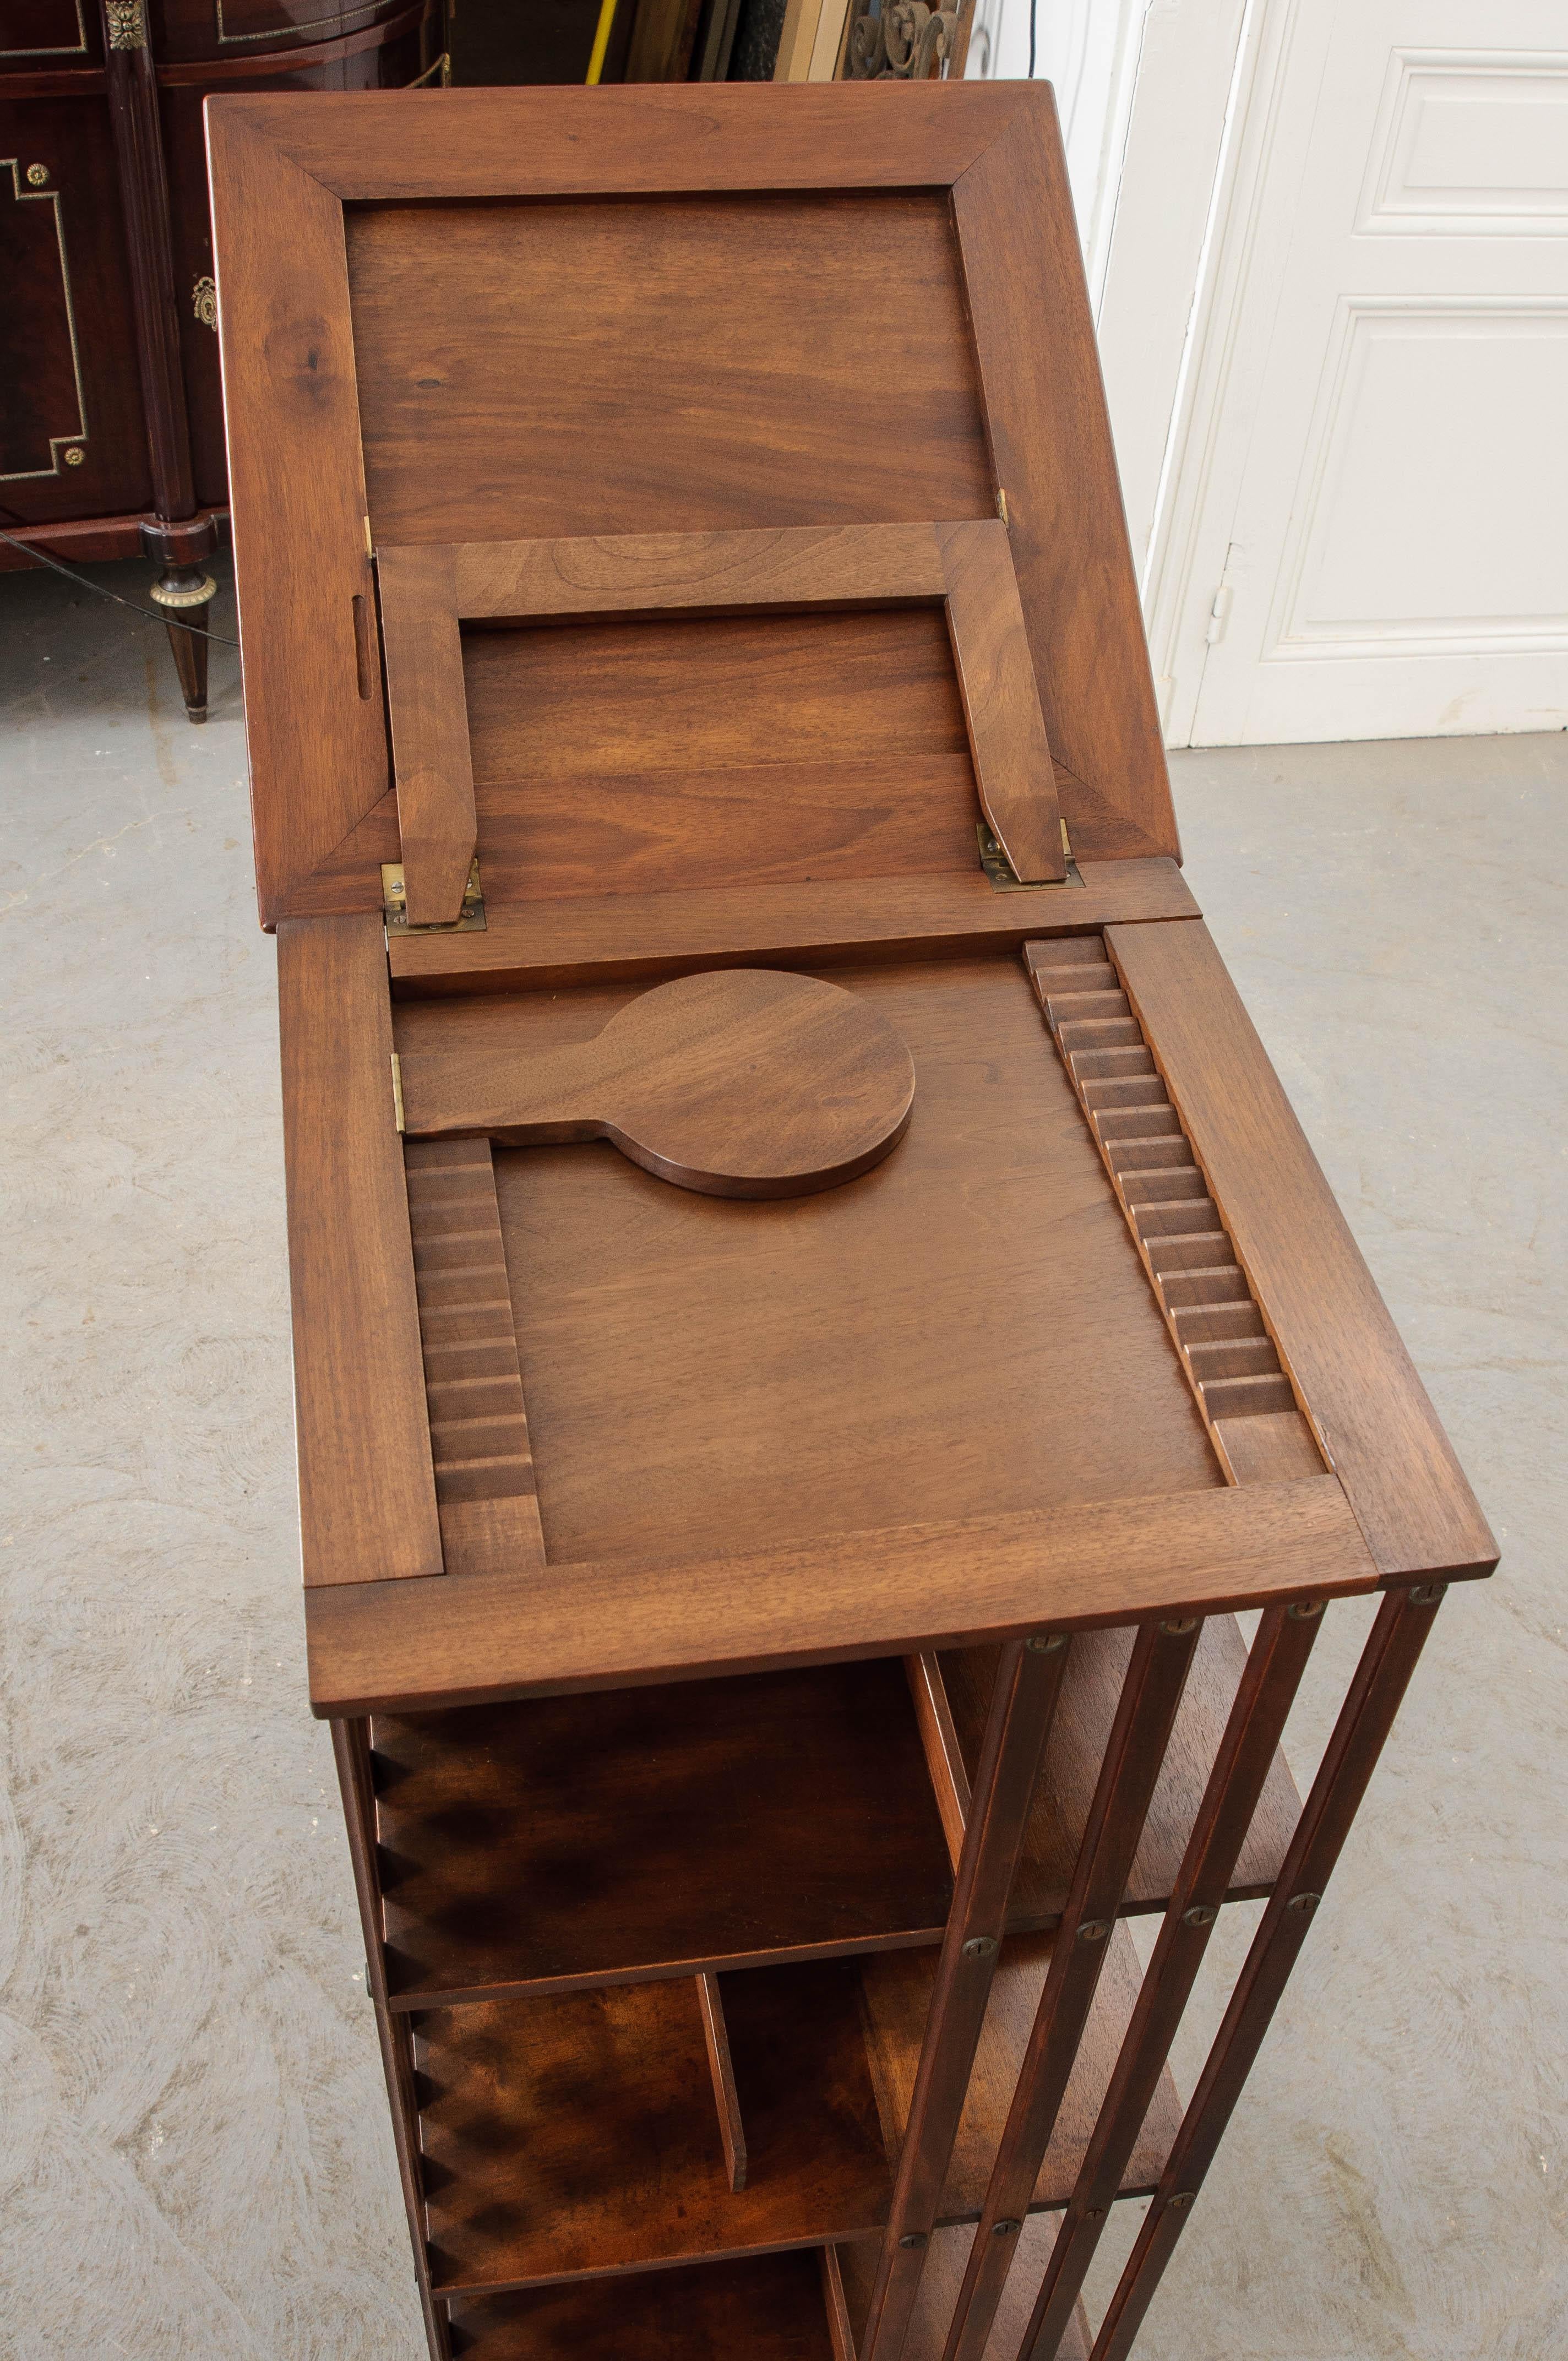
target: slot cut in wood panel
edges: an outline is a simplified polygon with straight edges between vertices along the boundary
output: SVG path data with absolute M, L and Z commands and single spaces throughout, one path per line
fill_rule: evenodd
M 403 1149 L 430 1433 L 445 1567 L 448 1575 L 509 1572 L 522 1576 L 543 1566 L 544 1554 L 489 1142 L 485 1138 L 453 1141 L 408 1141 Z

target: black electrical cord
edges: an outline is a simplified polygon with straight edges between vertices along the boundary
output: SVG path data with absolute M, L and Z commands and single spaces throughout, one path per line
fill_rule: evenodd
M 1037 0 L 1030 0 L 1029 25 L 1028 76 L 1032 81 L 1036 75 L 1036 26 Z
M 167 625 L 237 648 L 240 642 L 209 630 L 205 625 L 190 623 L 173 614 L 140 606 L 57 559 L 46 552 L 0 528 L 0 539 L 35 561 L 153 623 Z

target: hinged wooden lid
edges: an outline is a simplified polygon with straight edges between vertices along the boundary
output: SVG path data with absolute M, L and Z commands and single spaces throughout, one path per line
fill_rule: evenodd
M 209 130 L 261 916 L 379 906 L 378 864 L 398 859 L 370 548 L 965 523 L 1003 516 L 1060 806 L 1080 861 L 1175 854 L 1175 829 L 1058 134 L 1048 88 L 934 83 L 789 88 L 675 86 L 214 99 Z M 873 770 L 860 807 L 883 812 L 878 845 L 823 842 L 797 882 L 827 884 L 850 862 L 916 875 L 959 856 L 920 843 L 919 796 Z M 916 626 L 888 624 L 855 655 L 863 675 L 927 663 Z M 607 839 L 595 851 L 599 884 L 636 892 L 638 862 Z M 781 645 L 781 664 L 841 669 L 822 632 L 809 659 Z M 974 872 L 972 808 L 962 862 Z

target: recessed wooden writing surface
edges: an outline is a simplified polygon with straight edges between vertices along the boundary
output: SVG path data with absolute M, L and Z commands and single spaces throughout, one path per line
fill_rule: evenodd
M 1001 959 L 835 972 L 908 1043 L 917 1078 L 914 1116 L 895 1154 L 847 1189 L 773 1205 L 740 1206 L 667 1189 L 602 1148 L 499 1149 L 495 1159 L 546 1549 L 551 1561 L 762 1550 L 826 1533 L 1076 1500 L 1196 1490 L 1223 1480 L 1110 1186 L 1017 961 Z M 629 995 L 607 990 L 397 1005 L 400 1051 L 551 1047 L 591 1036 Z
M 910 188 L 884 192 L 647 196 L 635 204 L 552 201 L 509 206 L 374 207 L 347 215 L 349 274 L 370 515 L 377 541 L 470 541 L 994 516 L 995 496 L 962 302 L 959 254 L 945 192 Z M 891 457 L 877 422 L 918 422 Z

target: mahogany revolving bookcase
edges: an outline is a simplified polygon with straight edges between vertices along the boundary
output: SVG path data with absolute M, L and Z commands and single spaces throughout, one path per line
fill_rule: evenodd
M 208 122 L 261 917 L 278 933 L 303 1557 L 312 1706 L 332 1723 L 430 2351 L 487 2361 L 1116 2361 L 1130 2351 L 1324 1891 L 1446 1585 L 1493 1567 L 1495 1545 L 1184 883 L 1052 102 L 1044 87 L 891 84 L 217 99 Z M 1381 1591 L 1369 1639 L 1303 1803 L 1278 1743 L 1327 1606 Z M 1219 1912 L 1244 1897 L 1266 1905 L 1205 2068 L 1183 2107 L 1166 2064 Z M 1080 2294 L 1113 2202 L 1151 2199 L 1110 2309 L 1091 2330 Z M 1158 1921 L 1146 1973 L 1125 1920 Z

